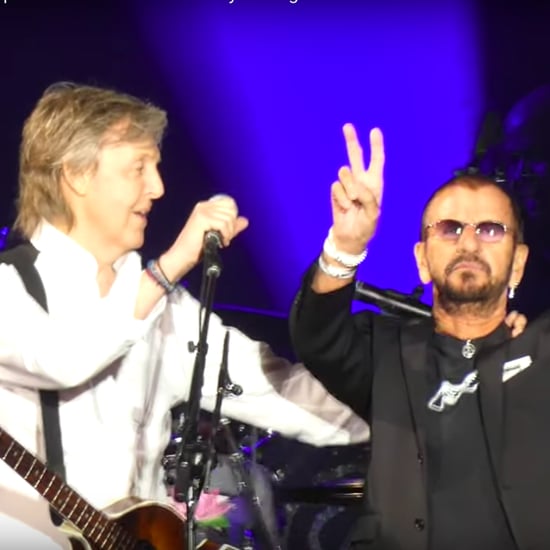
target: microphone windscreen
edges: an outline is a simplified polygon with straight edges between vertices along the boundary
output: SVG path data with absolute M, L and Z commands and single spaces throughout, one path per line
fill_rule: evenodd
M 228 199 L 232 200 L 236 207 L 236 201 L 229 195 L 221 193 L 222 194 L 216 194 L 212 196 L 209 200 L 209 202 L 211 201 L 215 201 L 224 199 Z M 238 215 L 238 211 L 236 208 L 236 212 L 235 214 L 236 216 Z
M 232 197 L 226 194 L 216 194 L 211 197 L 210 197 L 209 201 L 214 201 L 224 199 L 232 199 Z

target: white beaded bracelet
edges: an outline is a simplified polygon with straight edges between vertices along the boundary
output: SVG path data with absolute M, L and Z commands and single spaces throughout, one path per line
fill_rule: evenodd
M 321 271 L 325 274 L 331 277 L 339 279 L 350 279 L 354 277 L 356 272 L 356 268 L 343 268 L 331 265 L 324 261 L 321 254 L 318 259 L 318 264 Z
M 355 255 L 347 253 L 337 250 L 333 241 L 332 228 L 331 228 L 324 242 L 323 251 L 331 258 L 348 268 L 355 268 L 364 261 L 367 255 L 367 250 L 365 249 L 361 254 Z

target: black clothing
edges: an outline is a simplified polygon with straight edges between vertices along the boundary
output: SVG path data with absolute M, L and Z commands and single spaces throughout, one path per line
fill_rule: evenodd
M 433 324 L 431 320 L 401 320 L 365 312 L 351 316 L 350 307 L 354 293 L 353 284 L 328 294 L 316 295 L 310 288 L 310 272 L 295 301 L 291 315 L 291 335 L 297 356 L 333 394 L 369 422 L 371 429 L 371 453 L 366 486 L 365 512 L 352 538 L 357 548 L 373 550 L 428 550 L 431 531 L 428 496 L 430 485 L 435 479 L 429 459 L 435 452 L 427 446 L 433 430 L 426 398 L 434 395 L 428 377 Z M 550 550 L 550 437 L 546 437 L 550 423 L 550 315 L 531 322 L 521 336 L 482 348 L 474 359 L 479 385 L 475 394 L 479 402 L 480 428 L 488 450 L 488 467 L 493 480 L 497 500 L 503 511 L 503 517 L 519 550 Z M 499 515 L 494 500 L 488 496 L 495 524 L 498 529 Z M 483 550 L 501 550 L 499 541 Z M 487 483 L 486 469 L 477 474 Z
M 515 545 L 510 533 L 497 493 L 491 469 L 487 445 L 483 432 L 477 389 L 471 393 L 463 393 L 454 405 L 447 406 L 441 412 L 428 410 L 426 437 L 427 453 L 428 504 L 430 529 L 429 546 L 431 550 L 483 550 L 493 547 L 502 550 L 516 550 Z M 434 334 L 429 350 L 428 379 L 429 396 L 433 395 L 444 380 L 458 385 L 470 374 L 474 372 L 475 355 L 468 359 L 461 353 L 465 342 L 448 336 Z M 492 342 L 500 343 L 506 339 L 506 330 L 502 328 L 485 338 L 472 341 L 477 353 Z

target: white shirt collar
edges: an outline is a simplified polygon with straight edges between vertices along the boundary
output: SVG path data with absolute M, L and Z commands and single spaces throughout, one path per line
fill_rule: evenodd
M 92 273 L 96 276 L 98 268 L 98 263 L 94 256 L 87 250 L 66 234 L 59 230 L 46 220 L 42 220 L 30 239 L 31 242 L 40 253 L 45 253 L 50 257 L 60 262 L 65 269 L 68 263 L 80 270 Z M 116 260 L 112 267 L 117 271 L 124 264 L 131 253 L 126 253 Z M 66 261 L 70 258 L 70 262 Z

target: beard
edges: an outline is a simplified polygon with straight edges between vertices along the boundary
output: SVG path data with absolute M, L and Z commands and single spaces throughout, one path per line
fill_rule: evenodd
M 465 313 L 472 313 L 483 315 L 491 312 L 507 288 L 512 268 L 512 258 L 502 277 L 493 278 L 491 267 L 482 259 L 474 255 L 463 255 L 453 260 L 444 270 L 444 277 L 433 277 L 433 283 L 437 291 L 440 305 L 447 313 L 454 314 L 458 312 Z M 486 281 L 480 284 L 477 272 L 466 270 L 462 271 L 451 278 L 455 267 L 462 262 L 476 263 L 487 275 Z

